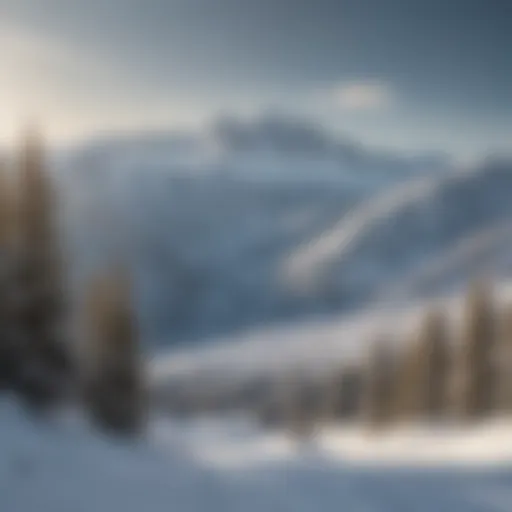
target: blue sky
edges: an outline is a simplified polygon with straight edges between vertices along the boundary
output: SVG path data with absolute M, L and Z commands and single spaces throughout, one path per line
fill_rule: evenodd
M 22 120 L 34 116 L 41 118 L 55 141 L 73 140 L 103 130 L 198 126 L 220 113 L 251 114 L 274 108 L 316 119 L 336 131 L 347 133 L 370 144 L 407 150 L 444 149 L 464 158 L 507 149 L 512 139 L 512 1 L 497 0 L 0 0 L 0 136 L 8 138 Z

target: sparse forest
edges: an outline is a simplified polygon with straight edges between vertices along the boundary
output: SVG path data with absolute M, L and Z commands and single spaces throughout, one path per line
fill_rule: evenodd
M 228 390 L 218 389 L 216 400 L 218 408 L 212 407 L 210 411 L 245 411 L 256 416 L 262 424 L 275 428 L 284 428 L 300 437 L 311 435 L 319 425 L 361 424 L 375 432 L 408 423 L 425 424 L 447 424 L 470 423 L 510 413 L 512 344 L 509 305 L 494 299 L 489 283 L 478 281 L 469 286 L 461 308 L 460 318 L 455 322 L 452 313 L 437 305 L 428 308 L 414 329 L 403 339 L 395 339 L 389 334 L 378 336 L 370 345 L 370 351 L 356 363 L 340 364 L 336 370 L 313 376 L 297 371 L 270 382 L 255 382 L 251 394 L 247 393 L 248 387 L 233 387 Z M 186 387 L 170 386 L 163 404 L 171 413 L 193 415 L 204 411 L 201 396 L 207 390 L 211 396 L 213 388 L 207 382 L 198 385 L 192 394 Z
M 40 414 L 66 403 L 82 403 L 90 413 L 91 419 L 103 429 L 120 433 L 136 433 L 142 430 L 145 414 L 144 365 L 140 357 L 136 318 L 131 303 L 131 293 L 127 278 L 118 278 L 117 272 L 110 272 L 91 286 L 85 313 L 73 311 L 58 224 L 58 202 L 46 161 L 43 143 L 38 133 L 32 132 L 25 138 L 16 158 L 0 170 L 0 256 L 2 265 L 0 279 L 0 385 L 3 390 L 19 397 L 33 413 Z M 73 320 L 85 316 L 88 327 L 82 345 L 74 337 Z

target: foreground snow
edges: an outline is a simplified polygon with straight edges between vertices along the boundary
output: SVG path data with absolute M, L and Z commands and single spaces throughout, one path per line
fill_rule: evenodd
M 409 430 L 378 440 L 370 438 L 360 430 L 326 431 L 309 445 L 299 447 L 283 434 L 265 434 L 243 420 L 206 420 L 187 423 L 154 420 L 148 440 L 135 444 L 108 441 L 93 434 L 80 421 L 70 418 L 56 422 L 32 422 L 14 404 L 0 403 L 0 510 L 4 512 L 123 511 L 255 511 L 272 510 L 291 511 L 344 510 L 358 512 L 459 511 L 463 512 L 508 511 L 512 509 L 512 470 L 507 469 L 507 461 L 512 461 L 512 450 L 508 449 L 512 436 L 506 422 L 499 422 L 467 433 L 431 433 Z M 436 454 L 426 466 L 425 454 Z M 448 464 L 451 460 L 465 463 L 456 467 Z

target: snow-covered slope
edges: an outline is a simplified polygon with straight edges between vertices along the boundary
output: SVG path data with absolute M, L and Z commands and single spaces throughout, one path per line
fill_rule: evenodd
M 253 123 L 225 121 L 202 134 L 148 134 L 105 138 L 60 155 L 58 159 L 60 183 L 65 201 L 65 216 L 76 282 L 83 285 L 90 274 L 110 261 L 121 260 L 135 268 L 142 322 L 147 339 L 184 340 L 191 336 L 207 336 L 284 320 L 328 308 L 337 310 L 344 305 L 316 295 L 303 299 L 282 277 L 282 265 L 287 256 L 330 229 L 360 202 L 410 176 L 429 170 L 437 174 L 446 170 L 446 162 L 425 156 L 403 157 L 374 151 L 331 138 L 315 126 L 277 119 L 264 119 Z
M 138 283 L 140 310 L 148 338 L 181 337 L 191 332 L 207 334 L 286 317 L 295 307 L 293 296 L 282 287 L 278 274 L 283 256 L 331 225 L 358 201 L 359 196 L 346 189 L 319 185 L 306 187 L 300 184 L 252 184 L 242 180 L 214 176 L 190 177 L 153 173 L 142 168 L 125 180 L 118 180 L 107 171 L 98 181 L 84 177 L 84 183 L 76 182 L 65 188 L 73 190 L 63 195 L 68 199 L 66 216 L 76 280 L 84 284 L 92 272 L 110 260 L 126 261 L 135 268 Z
M 164 401 L 174 389 L 182 389 L 223 393 L 254 386 L 274 392 L 276 383 L 299 372 L 306 377 L 319 377 L 321 382 L 333 371 L 355 364 L 364 363 L 370 346 L 375 343 L 391 343 L 399 347 L 416 339 L 418 328 L 431 307 L 440 308 L 446 315 L 453 333 L 459 329 L 466 294 L 458 292 L 440 297 L 411 301 L 389 301 L 366 308 L 359 312 L 339 316 L 329 315 L 313 318 L 309 318 L 282 326 L 261 328 L 230 336 L 211 339 L 208 344 L 172 350 L 163 350 L 154 354 L 150 366 L 152 389 Z M 498 307 L 512 304 L 512 281 L 503 282 L 494 290 Z M 454 343 L 460 338 L 452 336 Z
M 433 297 L 441 293 L 459 289 L 476 278 L 484 278 L 501 281 L 512 276 L 512 220 L 507 218 L 505 220 L 489 226 L 463 237 L 430 261 L 416 269 L 399 277 L 396 282 L 388 287 L 378 299 L 379 302 L 403 302 L 412 297 Z
M 510 277 L 510 248 L 508 229 L 512 214 L 509 192 L 512 188 L 512 163 L 488 162 L 469 170 L 447 172 L 446 162 L 425 157 L 402 157 L 385 154 L 329 137 L 315 126 L 268 118 L 252 124 L 226 120 L 203 134 L 151 134 L 105 139 L 60 156 L 59 167 L 76 282 L 83 285 L 94 271 L 109 261 L 124 261 L 135 269 L 140 313 L 146 339 L 170 344 L 196 338 L 210 338 L 320 314 L 338 314 L 380 302 L 401 301 L 455 291 L 482 270 L 503 278 Z
M 510 274 L 510 266 L 503 264 L 511 258 L 508 227 L 512 227 L 512 204 L 508 198 L 512 189 L 512 162 L 496 162 L 441 177 L 428 177 L 406 183 L 362 203 L 335 226 L 290 255 L 283 269 L 291 283 L 319 300 L 325 296 L 337 301 L 364 304 L 382 297 L 391 299 L 390 289 L 402 288 L 402 299 L 412 299 L 419 290 L 412 284 L 417 280 L 431 287 L 430 292 L 441 293 L 451 289 L 449 285 L 460 285 L 480 271 Z
M 345 509 L 350 512 L 395 512 L 453 510 L 464 512 L 506 512 L 512 505 L 510 458 L 510 427 L 507 422 L 481 426 L 466 432 L 449 430 L 400 432 L 389 437 L 372 438 L 360 431 L 326 432 L 311 446 L 298 446 L 283 434 L 264 433 L 245 421 L 215 420 L 186 423 L 174 423 L 164 420 L 153 422 L 146 442 L 131 444 L 99 438 L 78 422 L 32 422 L 22 410 L 2 400 L 0 406 L 0 508 L 4 512 L 156 512 L 174 509 L 184 512 L 258 512 L 269 510 L 316 512 Z

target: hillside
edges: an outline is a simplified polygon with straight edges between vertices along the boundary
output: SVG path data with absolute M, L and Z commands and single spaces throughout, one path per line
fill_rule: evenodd
M 170 165 L 157 169 L 141 165 L 115 165 L 108 158 L 103 165 L 95 164 L 92 173 L 77 165 L 62 183 L 67 201 L 67 223 L 77 283 L 84 283 L 91 271 L 103 262 L 118 258 L 134 266 L 138 281 L 138 298 L 147 340 L 181 340 L 214 337 L 249 328 L 258 328 L 315 314 L 341 313 L 384 301 L 403 301 L 455 291 L 481 271 L 499 277 L 510 277 L 510 249 L 508 227 L 512 214 L 508 193 L 512 186 L 512 172 L 508 162 L 490 162 L 469 170 L 411 178 L 398 185 L 392 180 L 375 188 L 349 187 L 345 179 L 335 184 L 320 179 L 307 185 L 299 179 L 284 181 L 266 180 L 252 181 L 241 175 L 214 172 L 187 174 Z
M 444 173 L 447 163 L 429 156 L 404 157 L 376 151 L 330 137 L 314 125 L 270 118 L 251 123 L 224 119 L 203 134 L 157 133 L 110 136 L 60 154 L 57 160 L 59 183 L 64 196 L 65 225 L 76 285 L 80 288 L 94 269 L 110 261 L 120 260 L 134 268 L 137 279 L 139 307 L 146 339 L 177 343 L 290 320 L 313 313 L 346 309 L 352 299 L 340 303 L 335 297 L 301 296 L 283 277 L 282 267 L 288 257 L 336 226 L 357 205 L 403 180 L 429 171 L 436 175 Z
M 441 177 L 430 177 L 414 180 L 361 203 L 338 223 L 334 228 L 322 233 L 290 256 L 284 268 L 290 282 L 319 300 L 325 296 L 343 303 L 351 302 L 361 306 L 379 299 L 401 298 L 407 300 L 423 294 L 413 283 L 418 280 L 433 295 L 453 290 L 453 285 L 463 286 L 471 276 L 484 272 L 505 277 L 510 275 L 509 266 L 497 263 L 511 257 L 507 226 L 512 225 L 512 208 L 509 198 L 512 182 L 512 162 L 490 162 L 470 170 L 454 173 Z M 390 291 L 402 287 L 401 295 L 395 297 Z

